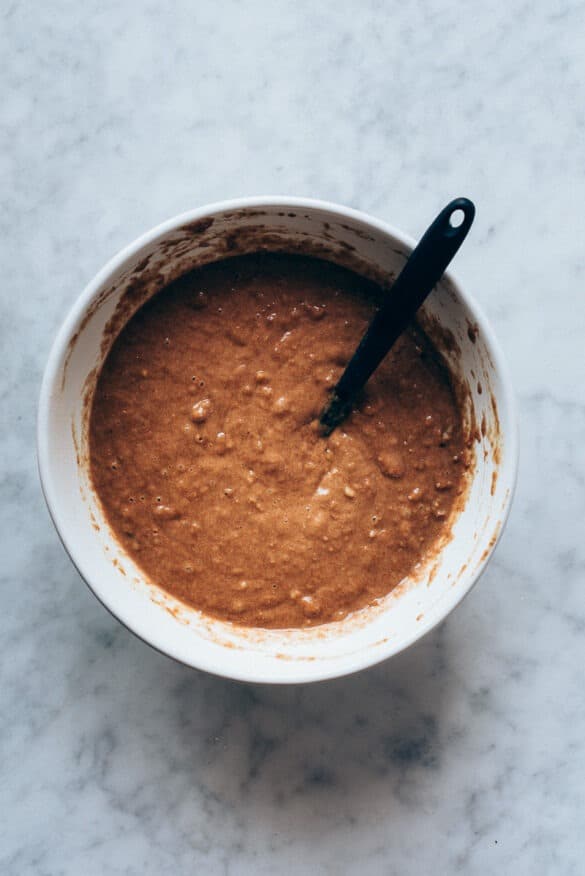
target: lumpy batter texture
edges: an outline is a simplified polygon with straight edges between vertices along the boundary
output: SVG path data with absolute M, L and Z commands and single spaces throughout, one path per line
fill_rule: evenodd
M 140 309 L 118 336 L 104 364 L 94 396 L 90 425 L 91 475 L 108 520 L 119 541 L 153 582 L 205 613 L 243 625 L 262 627 L 299 627 L 337 620 L 387 594 L 425 558 L 448 528 L 450 515 L 463 486 L 465 455 L 461 418 L 447 374 L 427 338 L 414 326 L 403 335 L 370 381 L 357 409 L 328 439 L 321 436 L 316 425 L 319 414 L 372 316 L 380 289 L 352 272 L 310 257 L 259 253 L 227 260 L 195 270 L 171 284 Z

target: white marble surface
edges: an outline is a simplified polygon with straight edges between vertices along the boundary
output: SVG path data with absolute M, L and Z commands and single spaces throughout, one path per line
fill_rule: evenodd
M 453 873 L 582 874 L 585 867 L 585 358 L 585 6 L 583 2 L 462 4 L 451 0 L 419 2 L 222 2 L 7 2 L 1 12 L 0 246 L 2 253 L 1 437 L 1 738 L 3 815 L 0 821 L 0 872 L 6 876 L 77 874 L 395 874 Z M 172 214 L 213 200 L 251 193 L 288 193 L 322 197 L 363 208 L 417 235 L 448 197 L 466 193 L 478 203 L 478 222 L 458 261 L 458 274 L 489 314 L 510 362 L 521 414 L 521 475 L 511 521 L 492 565 L 475 591 L 439 631 L 391 662 L 346 680 L 287 689 L 239 685 L 190 671 L 149 650 L 113 620 L 82 584 L 57 541 L 40 494 L 34 452 L 34 421 L 40 378 L 53 335 L 71 302 L 106 259 L 134 236 Z

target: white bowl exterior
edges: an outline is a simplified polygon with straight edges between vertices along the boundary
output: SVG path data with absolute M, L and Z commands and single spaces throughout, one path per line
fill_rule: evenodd
M 286 197 L 248 199 L 214 205 L 179 216 L 142 237 L 113 259 L 88 286 L 65 321 L 52 350 L 42 385 L 38 422 L 38 449 L 41 478 L 49 509 L 67 551 L 96 596 L 123 624 L 159 650 L 191 666 L 236 679 L 277 683 L 304 682 L 339 676 L 373 664 L 403 650 L 443 620 L 475 583 L 489 558 L 507 517 L 516 477 L 517 459 L 516 425 L 511 389 L 502 357 L 484 316 L 448 274 L 427 302 L 424 312 L 453 334 L 457 346 L 448 356 L 455 371 L 465 377 L 470 390 L 476 423 L 485 427 L 476 446 L 475 472 L 467 500 L 454 525 L 452 540 L 416 577 L 374 606 L 340 622 L 306 630 L 261 630 L 240 628 L 208 617 L 181 604 L 148 581 L 113 538 L 88 481 L 84 423 L 84 393 L 89 377 L 102 362 L 104 331 L 117 306 L 127 280 L 148 257 L 161 285 L 195 263 L 215 257 L 213 243 L 241 231 L 241 247 L 255 249 L 266 231 L 267 248 L 277 248 L 279 235 L 339 260 L 356 260 L 380 275 L 398 272 L 414 243 L 385 224 L 350 209 L 321 202 Z

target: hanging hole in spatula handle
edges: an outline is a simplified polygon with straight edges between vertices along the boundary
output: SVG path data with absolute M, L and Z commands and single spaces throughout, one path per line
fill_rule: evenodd
M 419 247 L 429 250 L 434 250 L 439 260 L 444 266 L 441 273 L 453 257 L 463 242 L 473 222 L 475 214 L 475 206 L 468 198 L 460 197 L 453 200 L 441 211 L 420 240 Z

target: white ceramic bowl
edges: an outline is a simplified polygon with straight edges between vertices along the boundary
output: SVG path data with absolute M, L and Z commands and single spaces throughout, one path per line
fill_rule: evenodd
M 414 242 L 386 224 L 354 210 L 318 201 L 286 197 L 263 197 L 224 202 L 191 211 L 166 222 L 146 234 L 115 256 L 85 289 L 67 317 L 52 348 L 42 384 L 38 418 L 38 456 L 43 489 L 52 518 L 72 561 L 100 601 L 128 628 L 157 649 L 190 666 L 240 680 L 277 683 L 307 682 L 340 676 L 377 663 L 407 648 L 444 619 L 476 582 L 495 547 L 508 513 L 516 477 L 517 441 L 512 392 L 500 350 L 482 312 L 450 275 L 446 275 L 423 307 L 430 330 L 454 372 L 468 385 L 470 402 L 467 413 L 477 425 L 473 479 L 466 502 L 453 527 L 453 537 L 435 560 L 381 601 L 341 622 L 305 630 L 247 630 L 209 618 L 181 604 L 148 581 L 112 536 L 89 482 L 87 462 L 87 401 L 109 344 L 105 330 L 110 319 L 122 324 L 149 295 L 190 267 L 228 255 L 262 249 L 281 249 L 314 253 L 380 278 L 399 272 Z

